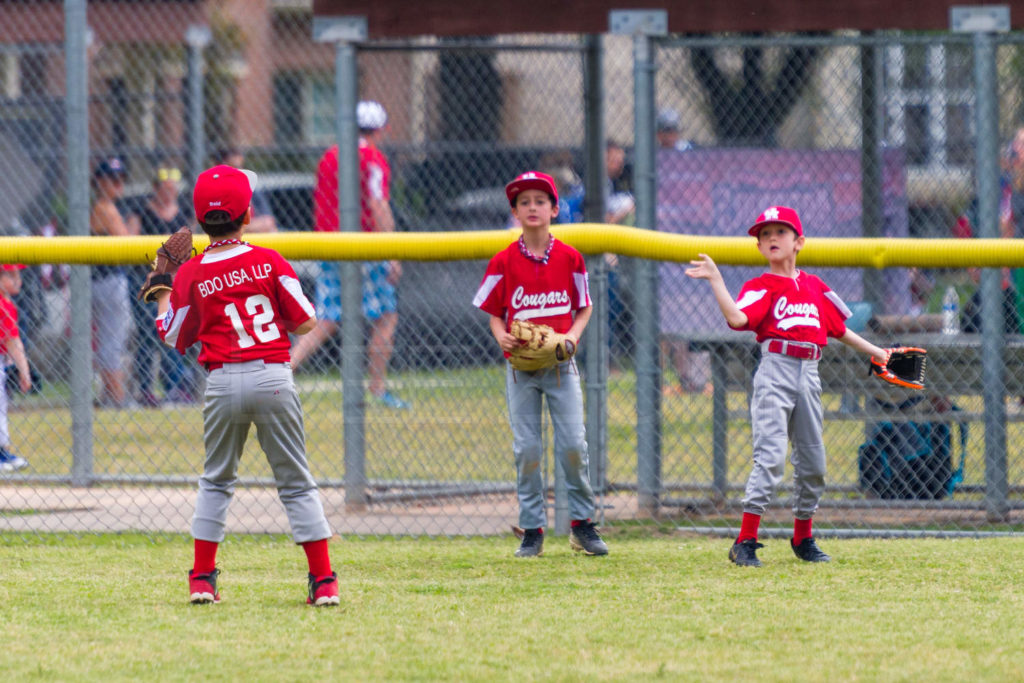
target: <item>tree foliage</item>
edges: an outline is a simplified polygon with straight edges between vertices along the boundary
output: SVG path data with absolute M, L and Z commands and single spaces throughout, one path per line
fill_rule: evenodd
M 817 46 L 800 46 L 785 48 L 777 68 L 769 68 L 769 50 L 759 45 L 748 45 L 741 49 L 741 66 L 738 74 L 728 74 L 716 60 L 716 47 L 697 47 L 692 50 L 692 63 L 695 75 L 704 91 L 709 104 L 713 128 L 720 142 L 727 144 L 771 145 L 775 143 L 777 131 L 800 98 L 810 82 L 820 51 Z

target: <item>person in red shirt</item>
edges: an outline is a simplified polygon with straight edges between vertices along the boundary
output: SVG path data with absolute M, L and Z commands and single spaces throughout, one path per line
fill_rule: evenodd
M 393 350 L 393 340 L 398 321 L 396 285 L 402 274 L 401 262 L 397 260 L 363 263 L 362 307 L 364 316 L 371 323 L 371 334 L 367 351 L 370 395 L 378 403 L 389 408 L 408 409 L 410 404 L 391 393 L 386 384 L 388 366 Z M 385 130 L 387 115 L 383 107 L 375 101 L 362 101 L 357 104 L 356 117 L 360 132 L 358 147 L 360 187 L 361 229 L 365 232 L 394 232 L 395 222 L 390 205 L 390 167 L 386 157 L 377 145 Z M 298 340 L 293 350 L 293 361 L 296 367 L 336 332 L 341 320 L 341 285 L 337 262 L 323 262 L 316 290 L 316 308 L 320 315 L 319 323 L 310 334 Z M 335 232 L 339 230 L 338 146 L 327 149 L 319 163 L 314 196 L 314 230 Z
M 256 424 L 257 436 L 273 472 L 295 541 L 303 547 L 309 564 L 307 603 L 321 607 L 340 603 L 336 573 L 331 568 L 327 542 L 332 534 L 325 516 L 316 483 L 307 465 L 302 409 L 291 372 L 289 333 L 306 334 L 316 323 L 315 311 L 303 292 L 292 266 L 276 251 L 242 242 L 243 231 L 251 219 L 251 201 L 257 174 L 221 164 L 204 171 L 197 178 L 193 196 L 196 219 L 212 241 L 208 248 L 179 267 L 171 291 L 158 295 L 157 331 L 162 341 L 183 353 L 194 344 L 200 344 L 199 362 L 209 371 L 203 409 L 206 456 L 192 524 L 195 559 L 189 574 L 190 602 L 197 604 L 218 602 L 216 552 L 225 535 L 226 514 L 236 485 L 239 460 L 251 425 Z
M 19 264 L 2 264 L 0 268 L 0 352 L 3 356 L 3 362 L 0 366 L 0 472 L 12 472 L 26 467 L 28 463 L 25 459 L 10 452 L 10 442 L 8 424 L 8 398 L 6 390 L 6 369 L 11 361 L 19 374 L 19 388 L 26 393 L 31 387 L 31 380 L 27 358 L 19 332 L 18 321 L 18 312 L 12 298 L 20 292 L 22 284 L 21 271 L 26 266 Z
M 796 259 L 806 240 L 798 213 L 790 207 L 772 206 L 760 214 L 748 233 L 757 238 L 758 249 L 768 262 L 770 271 L 743 284 L 737 300 L 732 298 L 714 261 L 704 253 L 684 272 L 692 278 L 708 280 L 727 323 L 732 329 L 754 331 L 763 356 L 754 377 L 750 407 L 754 465 L 746 486 L 740 534 L 728 553 L 731 561 L 742 566 L 762 566 L 756 555 L 759 522 L 782 480 L 787 451 L 787 440 L 793 443 L 794 492 L 794 535 L 789 544 L 799 559 L 810 562 L 826 562 L 832 559 L 818 548 L 812 533 L 812 518 L 825 488 L 826 457 L 823 439 L 823 410 L 817 364 L 829 336 L 875 358 L 887 359 L 889 353 L 846 328 L 845 321 L 852 314 L 847 305 L 821 279 L 796 268 Z
M 521 342 L 508 331 L 512 320 L 527 320 L 548 325 L 577 344 L 593 312 L 585 263 L 579 251 L 553 237 L 549 224 L 558 214 L 558 195 L 553 177 L 533 170 L 519 176 L 505 187 L 512 213 L 522 228 L 522 236 L 491 259 L 472 303 L 490 315 L 490 330 L 506 357 Z M 525 532 L 515 557 L 536 557 L 542 554 L 546 512 L 546 494 L 541 463 L 543 449 L 542 402 L 546 401 L 554 435 L 555 456 L 565 474 L 571 523 L 570 548 L 588 555 L 608 555 L 608 549 L 591 520 L 596 504 L 590 481 L 581 387 L 575 360 L 570 359 L 564 363 L 532 372 L 517 372 L 506 362 L 506 393 L 517 473 L 517 492 L 520 506 L 519 525 Z

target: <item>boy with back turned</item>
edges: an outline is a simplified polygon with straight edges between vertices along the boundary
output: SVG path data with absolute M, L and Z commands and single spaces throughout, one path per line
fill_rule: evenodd
M 256 424 L 257 437 L 269 463 L 296 543 L 302 546 L 308 561 L 307 603 L 317 606 L 339 605 L 340 600 L 336 573 L 332 571 L 328 550 L 331 533 L 306 456 L 302 409 L 292 376 L 289 333 L 306 334 L 316 323 L 315 310 L 304 294 L 292 266 L 276 251 L 242 242 L 241 237 L 252 216 L 251 201 L 257 174 L 221 164 L 202 172 L 197 179 L 193 196 L 197 221 L 212 241 L 202 253 L 183 263 L 174 276 L 173 289 L 158 295 L 157 331 L 162 340 L 182 353 L 195 342 L 201 345 L 198 361 L 209 371 L 203 409 L 205 458 L 192 525 L 194 541 L 194 566 L 189 572 L 190 601 L 195 604 L 220 602 L 216 553 L 224 538 L 227 512 L 236 485 L 239 461 L 251 425 Z

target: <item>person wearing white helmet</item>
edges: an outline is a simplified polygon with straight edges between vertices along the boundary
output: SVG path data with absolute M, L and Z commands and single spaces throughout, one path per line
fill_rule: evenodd
M 398 320 L 396 286 L 402 272 L 400 260 L 369 262 L 363 265 L 363 313 L 371 325 L 371 335 L 367 352 L 370 397 L 379 404 L 389 408 L 406 409 L 410 405 L 390 392 L 386 382 L 388 365 L 393 349 L 393 339 Z M 390 166 L 378 143 L 387 128 L 387 112 L 377 101 L 366 100 L 357 103 L 356 116 L 359 133 L 358 147 L 360 180 L 361 227 L 364 232 L 391 232 L 395 230 L 395 221 L 390 205 Z M 341 319 L 341 283 L 336 262 L 324 262 L 315 295 L 319 322 L 312 332 L 298 339 L 292 351 L 292 364 L 297 367 L 338 330 Z M 318 231 L 339 231 L 338 182 L 338 148 L 335 144 L 325 152 L 319 163 L 314 196 L 314 229 Z

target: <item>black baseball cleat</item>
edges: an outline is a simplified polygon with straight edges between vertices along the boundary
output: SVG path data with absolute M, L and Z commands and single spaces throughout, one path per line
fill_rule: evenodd
M 755 539 L 747 539 L 741 542 L 737 541 L 730 549 L 728 556 L 731 561 L 740 566 L 761 567 L 763 563 L 756 557 L 756 550 L 763 547 L 763 544 L 758 543 Z
M 569 537 L 570 547 L 577 552 L 582 551 L 585 555 L 596 556 L 607 555 L 609 551 L 607 545 L 601 538 L 594 525 L 591 521 L 587 520 L 581 522 L 575 526 L 571 527 Z
M 797 545 L 793 544 L 793 539 L 790 540 L 791 547 L 795 555 L 800 559 L 807 562 L 829 562 L 832 558 L 817 547 L 814 537 L 807 537 Z
M 537 557 L 543 555 L 543 532 L 539 529 L 525 529 L 521 544 L 515 553 L 515 557 Z

